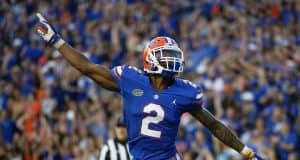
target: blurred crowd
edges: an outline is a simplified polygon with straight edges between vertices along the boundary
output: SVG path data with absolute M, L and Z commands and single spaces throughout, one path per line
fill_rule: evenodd
M 243 142 L 253 148 L 264 157 L 273 160 L 299 160 L 300 146 L 300 23 L 300 2 L 296 0 L 161 0 L 154 1 L 146 0 L 59 0 L 55 1 L 21 0 L 0 1 L 0 159 L 19 160 L 53 159 L 58 160 L 81 159 L 92 160 L 97 159 L 102 145 L 113 135 L 113 126 L 116 119 L 122 112 L 121 97 L 117 94 L 104 90 L 70 66 L 58 52 L 46 45 L 35 32 L 34 27 L 37 21 L 35 15 L 37 11 L 43 13 L 66 41 L 71 45 L 81 51 L 94 63 L 105 65 L 110 68 L 125 63 L 141 67 L 141 53 L 146 43 L 155 36 L 170 36 L 178 42 L 186 56 L 185 71 L 181 76 L 202 85 L 207 97 L 206 106 L 214 115 L 236 132 Z M 176 145 L 184 160 L 230 160 L 240 159 L 238 154 L 211 136 L 208 130 L 189 115 L 185 113 L 182 118 Z

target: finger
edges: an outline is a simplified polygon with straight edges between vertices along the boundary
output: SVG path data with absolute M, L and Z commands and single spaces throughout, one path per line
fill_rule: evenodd
M 38 29 L 37 31 L 40 35 L 44 35 L 46 34 L 42 31 Z
M 36 16 L 38 17 L 39 21 L 48 21 L 39 13 L 37 13 Z
M 37 28 L 37 31 L 40 33 L 47 34 L 48 33 L 48 29 L 47 24 L 40 22 L 40 23 Z

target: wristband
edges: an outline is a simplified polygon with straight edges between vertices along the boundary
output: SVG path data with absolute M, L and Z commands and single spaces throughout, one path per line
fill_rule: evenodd
M 245 145 L 241 152 L 240 153 L 245 157 L 249 158 L 254 156 L 254 151 L 252 149 Z
M 59 36 L 60 35 L 55 33 L 51 38 L 48 43 L 49 45 L 53 46 L 57 49 L 58 49 L 66 42 Z
M 60 38 L 54 45 L 55 48 L 58 49 L 66 42 L 64 40 Z

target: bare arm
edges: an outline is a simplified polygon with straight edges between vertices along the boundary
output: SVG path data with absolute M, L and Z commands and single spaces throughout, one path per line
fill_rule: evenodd
M 59 50 L 59 51 L 66 59 L 70 64 L 84 74 L 91 78 L 104 88 L 105 88 L 112 91 L 118 91 L 118 87 L 111 74 L 107 68 L 103 66 L 94 64 L 91 62 L 84 56 L 79 52 L 70 46 L 66 43 L 65 42 L 49 23 L 40 13 L 37 13 L 36 15 L 39 21 L 39 23 L 37 26 L 37 33 L 46 41 L 51 45 L 57 49 Z
M 89 61 L 86 57 L 66 43 L 65 43 L 58 49 L 59 51 L 71 65 L 80 71 L 80 72 L 89 77 L 99 84 L 102 87 L 112 91 L 118 91 L 118 89 L 117 85 L 112 76 L 109 70 L 105 67 L 101 65 L 96 65 Z
M 198 120 L 208 128 L 213 134 L 216 137 L 225 144 L 239 152 L 241 152 L 245 145 L 241 142 L 239 138 L 227 127 L 221 122 L 218 120 L 210 113 L 205 109 L 196 109 L 198 110 L 194 110 L 190 111 L 190 115 L 191 114 Z

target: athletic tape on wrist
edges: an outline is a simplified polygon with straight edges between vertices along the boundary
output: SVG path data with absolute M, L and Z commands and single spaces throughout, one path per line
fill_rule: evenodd
M 55 48 L 58 49 L 66 42 L 64 40 L 60 38 L 54 45 Z
M 254 153 L 252 149 L 247 146 L 244 146 L 244 147 L 241 152 L 240 152 L 243 156 L 248 157 L 254 156 Z

